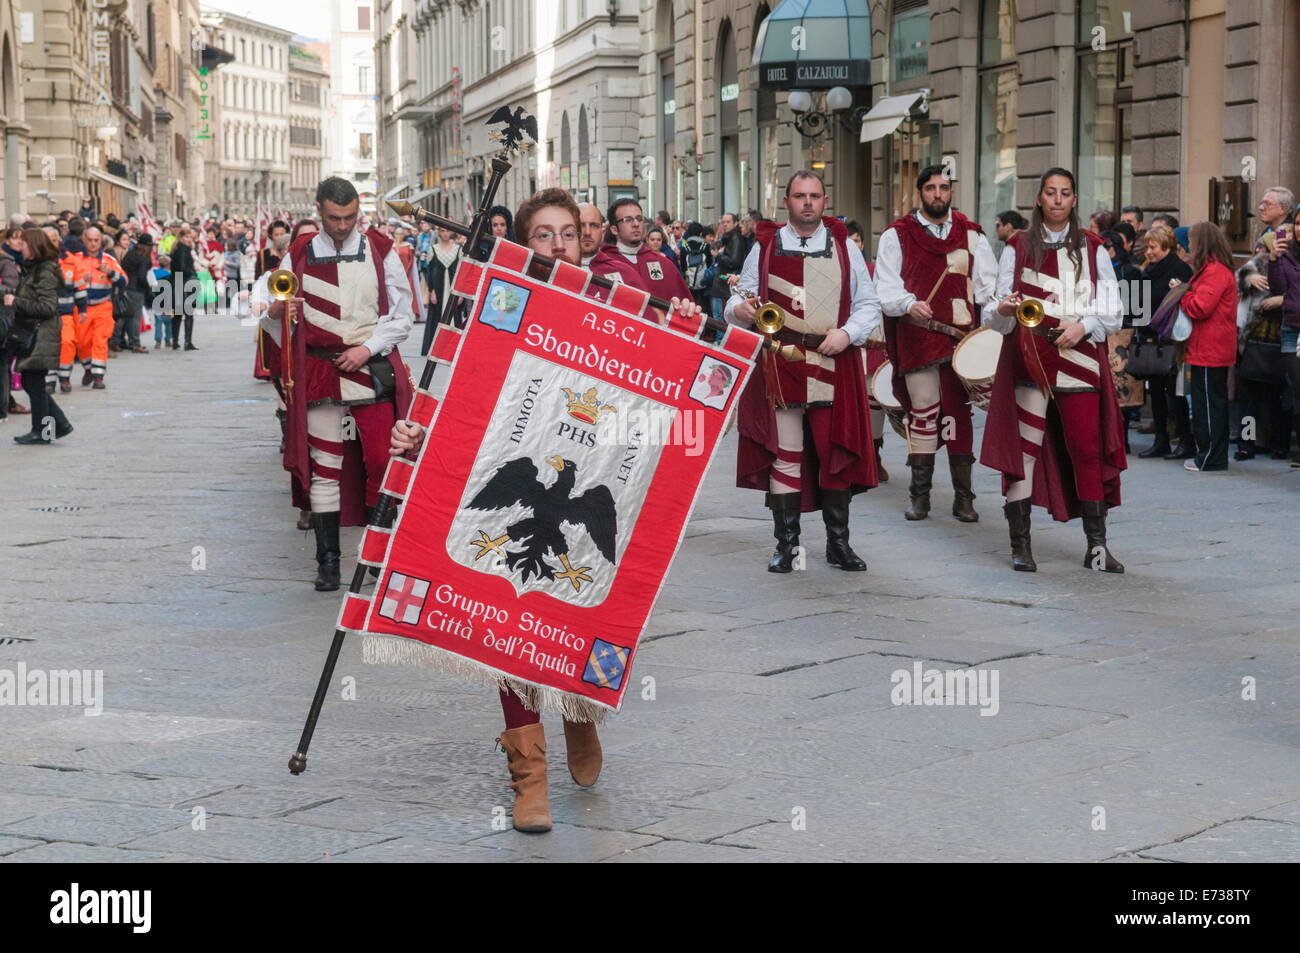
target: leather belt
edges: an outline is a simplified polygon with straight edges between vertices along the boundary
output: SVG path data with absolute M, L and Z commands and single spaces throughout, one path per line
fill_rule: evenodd
M 308 347 L 305 352 L 310 356 L 315 358 L 332 362 L 335 358 L 344 353 L 344 350 L 332 350 L 328 348 L 314 347 Z
M 929 318 L 918 318 L 906 313 L 898 319 L 909 324 L 920 328 L 952 337 L 958 340 L 962 339 L 970 332 Z
M 826 334 L 801 333 L 786 329 L 782 329 L 776 333 L 775 338 L 782 343 L 789 344 L 807 350 L 816 350 L 825 340 Z

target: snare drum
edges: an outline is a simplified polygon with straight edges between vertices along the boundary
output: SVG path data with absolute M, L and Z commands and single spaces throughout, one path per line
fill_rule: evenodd
M 869 391 L 871 395 L 880 406 L 886 410 L 902 410 L 902 404 L 896 397 L 893 388 L 893 366 L 891 361 L 885 359 L 871 376 Z
M 952 359 L 953 370 L 966 387 L 974 404 L 982 409 L 987 410 L 1004 336 L 993 328 L 980 328 L 966 335 L 955 347 Z
M 885 358 L 870 377 L 869 388 L 869 396 L 881 407 L 895 432 L 902 438 L 907 439 L 907 435 L 904 418 L 905 414 L 893 391 L 893 366 L 891 361 Z

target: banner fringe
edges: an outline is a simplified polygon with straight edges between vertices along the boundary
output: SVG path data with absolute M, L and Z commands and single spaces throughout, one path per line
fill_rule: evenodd
M 362 659 L 365 664 L 394 665 L 411 665 L 451 674 L 482 685 L 499 689 L 510 687 L 529 711 L 558 713 L 567 721 L 603 724 L 611 712 L 610 708 L 580 696 L 506 675 L 479 662 L 412 639 L 377 635 L 362 635 Z

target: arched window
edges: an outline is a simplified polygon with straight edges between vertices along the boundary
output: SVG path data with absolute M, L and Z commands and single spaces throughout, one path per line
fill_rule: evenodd
M 585 109 L 585 105 L 580 106 L 578 122 L 578 162 L 586 162 L 589 158 L 589 137 L 587 117 Z
M 563 112 L 561 120 L 560 149 L 560 162 L 562 166 L 567 166 L 572 162 L 571 149 L 571 142 L 570 127 L 567 112 Z

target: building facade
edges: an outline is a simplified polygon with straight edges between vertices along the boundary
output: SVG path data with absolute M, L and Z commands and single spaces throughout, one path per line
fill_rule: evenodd
M 12 214 L 26 212 L 27 153 L 29 146 L 30 127 L 26 122 L 23 85 L 19 75 L 21 58 L 23 30 L 33 28 L 34 14 L 22 14 L 15 0 L 1 0 L 0 5 L 0 126 L 4 127 L 0 141 L 0 166 L 3 170 L 4 184 L 2 196 L 5 220 Z
M 208 189 L 224 215 L 254 216 L 259 207 L 276 209 L 288 207 L 290 187 L 289 140 L 289 44 L 294 34 L 269 25 L 218 10 L 203 10 L 208 42 L 228 55 L 229 62 L 207 79 L 210 99 Z
M 744 0 L 641 0 L 640 115 L 638 189 L 677 216 L 707 220 L 748 207 L 778 217 L 784 181 L 797 168 L 812 167 L 826 175 L 834 213 L 862 221 L 873 238 L 915 204 L 914 174 L 928 163 L 948 163 L 956 175 L 958 205 L 991 230 L 996 212 L 1013 207 L 1028 211 L 1039 174 L 1056 164 L 1078 174 L 1081 213 L 1135 203 L 1150 212 L 1171 211 L 1188 220 L 1220 218 L 1239 248 L 1249 242 L 1249 214 L 1262 186 L 1300 183 L 1300 159 L 1291 145 L 1300 139 L 1300 64 L 1282 54 L 1300 42 L 1300 12 L 1287 0 L 850 0 L 840 3 L 751 3 Z M 869 36 L 870 64 L 846 52 L 855 39 Z
M 196 131 L 201 110 L 199 87 L 204 41 L 199 9 L 195 0 L 154 0 L 150 7 L 153 36 L 150 47 L 153 62 L 152 81 L 155 94 L 154 111 L 156 172 L 148 202 L 156 220 L 186 218 L 203 210 L 207 203 L 203 150 Z
M 376 123 L 377 86 L 375 56 L 375 2 L 371 0 L 339 0 L 331 5 L 330 66 L 332 120 L 330 124 L 331 139 L 329 150 L 330 174 L 351 180 L 360 195 L 362 210 L 373 212 L 378 202 Z
M 397 165 L 385 189 L 407 188 L 427 207 L 458 219 L 470 216 L 482 197 L 496 143 L 486 123 L 500 106 L 521 106 L 538 120 L 539 144 L 517 157 L 496 198 L 499 203 L 513 208 L 536 189 L 553 185 L 569 189 L 578 199 L 607 204 L 612 191 L 632 193 L 640 106 L 637 74 L 638 24 L 634 0 L 420 0 L 411 13 L 415 45 L 413 50 L 414 90 L 384 119 L 386 174 Z
M 296 39 L 289 47 L 289 133 L 290 181 L 288 210 L 295 216 L 314 214 L 314 198 L 317 185 L 326 175 L 330 122 L 330 77 L 328 65 L 320 55 Z

